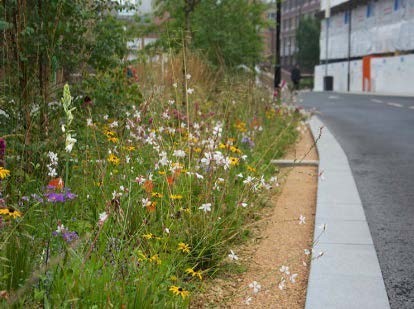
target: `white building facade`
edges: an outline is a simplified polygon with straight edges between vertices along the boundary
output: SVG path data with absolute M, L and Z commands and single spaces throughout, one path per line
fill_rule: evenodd
M 414 90 L 409 77 L 414 77 L 414 0 L 365 0 L 360 1 L 350 0 L 326 0 L 321 2 L 321 11 L 329 10 L 328 6 L 330 1 L 331 16 L 322 20 L 320 41 L 321 51 L 320 55 L 321 65 L 315 67 L 315 90 L 323 90 L 323 78 L 326 74 L 334 77 L 333 91 L 365 92 L 414 95 Z

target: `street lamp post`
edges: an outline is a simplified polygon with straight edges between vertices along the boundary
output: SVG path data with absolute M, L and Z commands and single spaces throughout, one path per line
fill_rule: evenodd
M 274 87 L 277 91 L 279 87 L 281 82 L 281 73 L 280 52 L 280 47 L 281 15 L 281 0 L 276 0 L 276 27 L 275 54 L 275 68 L 274 83 Z
M 325 13 L 326 25 L 326 34 L 325 53 L 325 76 L 329 75 L 328 74 L 328 55 L 329 39 L 330 13 L 330 0 L 327 0 L 326 3 Z
M 330 13 L 331 15 L 330 8 L 331 10 L 330 0 L 326 0 L 325 14 L 326 26 L 326 34 L 325 55 L 325 73 L 323 87 L 324 85 L 324 91 L 331 90 L 332 86 L 332 81 L 328 76 L 328 64 L 329 60 L 328 59 L 329 41 L 329 37 L 330 17 Z

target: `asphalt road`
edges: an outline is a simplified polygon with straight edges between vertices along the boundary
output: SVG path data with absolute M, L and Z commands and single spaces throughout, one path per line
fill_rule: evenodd
M 414 98 L 347 94 L 337 93 L 302 93 L 299 98 L 299 104 L 309 110 L 315 108 L 320 118 L 334 135 L 346 153 L 358 188 L 379 260 L 389 299 L 392 308 L 414 308 Z

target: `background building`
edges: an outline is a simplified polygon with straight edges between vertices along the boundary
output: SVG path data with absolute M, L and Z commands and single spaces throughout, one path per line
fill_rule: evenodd
M 320 59 L 323 64 L 315 67 L 315 90 L 323 90 L 323 78 L 326 74 L 333 77 L 334 81 L 333 88 L 337 91 L 370 92 L 402 94 L 414 94 L 414 90 L 410 83 L 414 73 L 414 0 L 378 0 L 374 1 L 364 0 L 337 0 L 332 2 L 330 22 L 328 24 L 324 18 L 321 25 L 320 50 Z M 321 1 L 321 17 L 323 18 L 326 5 L 325 1 Z
M 295 56 L 297 50 L 296 37 L 296 33 L 301 17 L 314 16 L 320 9 L 320 0 L 286 0 L 282 2 L 282 14 L 281 37 L 281 64 L 284 69 L 288 70 L 298 62 Z

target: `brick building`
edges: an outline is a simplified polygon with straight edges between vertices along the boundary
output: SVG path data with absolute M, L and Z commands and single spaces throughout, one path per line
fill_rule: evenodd
M 282 68 L 289 69 L 297 63 L 295 57 L 297 51 L 296 36 L 296 31 L 298 27 L 300 19 L 307 16 L 314 16 L 320 9 L 320 0 L 286 0 L 282 2 L 282 13 L 281 36 L 281 50 L 280 48 Z

